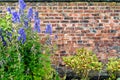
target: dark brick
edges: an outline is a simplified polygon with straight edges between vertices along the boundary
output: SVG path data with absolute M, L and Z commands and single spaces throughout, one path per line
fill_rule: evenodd
M 63 7 L 63 9 L 69 9 L 67 7 Z
M 91 14 L 94 16 L 99 16 L 99 14 Z
M 66 30 L 74 30 L 74 27 L 67 27 Z
M 88 9 L 88 7 L 83 7 L 83 9 Z
M 109 30 L 110 33 L 116 33 L 118 31 L 116 30 Z
M 95 16 L 94 19 L 101 19 L 99 16 Z
M 84 34 L 76 34 L 76 36 L 84 36 Z
M 52 33 L 57 33 L 57 31 L 53 31 Z
M 65 20 L 61 21 L 61 23 L 69 23 L 69 21 L 63 21 Z
M 101 23 L 99 23 L 99 26 L 103 26 L 103 24 Z
M 90 47 L 92 45 L 90 44 L 86 44 L 86 46 Z
M 120 10 L 114 10 L 114 12 L 120 12 Z
M 106 7 L 106 9 L 110 9 L 110 7 Z
M 73 9 L 78 9 L 78 7 L 74 7 Z
M 90 2 L 89 1 L 88 6 L 93 6 L 94 4 Z
M 49 21 L 43 21 L 43 23 L 49 23 Z
M 98 30 L 103 29 L 103 26 L 98 26 L 94 29 Z
M 70 23 L 79 23 L 79 21 L 77 20 L 74 20 L 70 21 Z
M 80 40 L 76 42 L 79 44 L 82 44 L 83 42 L 84 41 Z
M 0 10 L 0 13 L 2 13 L 2 10 Z
M 118 37 L 112 37 L 112 39 L 120 39 L 120 36 L 116 36 Z
M 90 21 L 86 20 L 81 20 L 80 23 L 88 23 Z
M 56 30 L 60 30 L 64 28 L 61 27 L 56 27 Z
M 90 17 L 84 17 L 84 19 L 90 19 Z
M 55 17 L 55 19 L 63 19 L 60 17 Z
M 116 20 L 119 20 L 119 17 L 118 16 L 114 16 L 115 21 Z
M 62 51 L 59 53 L 64 53 L 65 55 L 66 51 Z
M 72 17 L 65 17 L 64 19 L 68 20 L 72 20 L 74 18 Z
M 98 32 L 94 29 L 91 29 L 90 32 L 94 33 Z
M 75 27 L 75 30 L 83 30 L 83 28 L 81 27 Z
M 54 17 L 45 17 L 45 19 L 54 19 Z

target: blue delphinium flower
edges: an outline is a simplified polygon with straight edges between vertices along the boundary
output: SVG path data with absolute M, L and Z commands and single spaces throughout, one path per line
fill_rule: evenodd
M 33 17 L 33 9 L 31 8 L 29 8 L 27 16 L 27 17 L 30 21 Z
M 9 14 L 13 13 L 11 12 L 11 8 L 8 7 L 7 10 Z
M 47 24 L 45 32 L 46 33 L 51 35 L 52 33 L 52 28 L 51 24 Z
M 35 19 L 34 26 L 34 31 L 38 32 L 39 34 L 41 30 L 40 29 L 40 19 Z
M 24 0 L 19 0 L 19 6 L 20 10 L 24 10 L 26 8 L 26 4 L 25 4 Z
M 18 31 L 18 34 L 21 36 L 18 37 L 18 41 L 21 41 L 23 45 L 25 43 L 26 39 L 26 34 L 24 29 L 22 28 L 21 27 Z
M 13 12 L 12 15 L 12 21 L 15 22 L 20 22 L 20 17 L 18 13 L 19 12 Z
M 24 27 L 27 28 L 28 28 L 28 20 L 24 20 Z
M 39 13 L 37 12 L 35 12 L 34 17 L 34 19 L 38 19 L 39 17 Z

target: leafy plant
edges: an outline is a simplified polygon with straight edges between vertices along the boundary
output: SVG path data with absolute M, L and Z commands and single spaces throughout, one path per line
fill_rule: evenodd
M 107 64 L 106 70 L 107 70 L 110 77 L 109 80 L 116 80 L 117 76 L 117 73 L 120 72 L 120 59 L 114 58 L 110 58 Z
M 50 57 L 51 49 L 47 46 L 40 43 L 40 37 L 36 34 L 40 32 L 40 20 L 38 16 L 38 12 L 35 12 L 35 14 L 33 14 L 33 12 L 32 8 L 29 9 L 28 14 L 24 13 L 24 8 L 25 10 L 26 5 L 23 0 L 19 0 L 19 14 L 17 11 L 13 12 L 12 12 L 10 8 L 8 8 L 8 14 L 4 18 L 0 18 L 0 79 L 3 80 L 59 80 L 59 77 L 56 72 L 51 66 Z M 34 21 L 34 30 L 32 29 L 31 22 L 32 18 Z M 34 16 L 34 19 L 33 17 Z
M 73 71 L 77 73 L 82 79 L 80 80 L 88 80 L 89 79 L 88 75 L 89 77 L 89 72 L 93 70 L 96 71 L 100 71 L 102 68 L 102 63 L 98 61 L 98 60 L 95 54 L 92 54 L 94 53 L 84 48 L 82 48 L 78 50 L 77 51 L 76 55 L 71 56 L 63 57 L 63 61 L 67 64 L 65 65 L 71 67 Z

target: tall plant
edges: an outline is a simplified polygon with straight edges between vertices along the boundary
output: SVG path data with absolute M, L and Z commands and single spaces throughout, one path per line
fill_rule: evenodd
M 27 14 L 23 12 L 26 7 L 26 5 L 24 1 L 23 0 L 19 0 L 19 9 L 18 13 L 17 11 L 12 12 L 10 8 L 6 9 L 8 10 L 8 12 L 4 18 L 0 18 L 0 79 L 3 80 L 58 80 L 59 78 L 54 76 L 54 72 L 55 72 L 51 66 L 50 57 L 50 51 L 49 47 L 40 44 L 40 38 L 37 34 L 37 32 L 40 32 L 40 20 L 38 16 L 38 12 L 34 12 L 36 13 L 34 15 L 33 12 L 32 8 L 29 9 Z M 31 24 L 31 20 L 34 19 L 34 29 L 32 29 Z

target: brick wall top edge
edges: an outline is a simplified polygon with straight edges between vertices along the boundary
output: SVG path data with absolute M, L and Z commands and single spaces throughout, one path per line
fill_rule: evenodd
M 26 2 L 120 2 L 119 0 L 90 0 L 92 1 L 88 0 L 23 0 Z M 19 0 L 0 0 L 0 2 L 17 2 Z
M 47 5 L 50 6 L 64 6 L 62 5 L 67 6 L 73 6 L 71 5 L 80 6 L 120 6 L 120 3 L 112 2 L 90 2 L 92 3 L 86 2 L 49 2 L 51 3 L 47 2 L 40 2 L 36 3 L 40 6 L 47 6 Z M 4 5 L 5 4 L 8 2 L 0 2 L 0 6 Z M 17 4 L 17 2 L 11 2 L 9 3 L 7 4 Z M 27 2 L 27 4 L 36 4 L 35 2 L 30 3 L 32 2 Z M 56 4 L 57 5 L 52 5 L 52 4 Z M 41 4 L 42 4 L 43 5 L 41 5 Z M 36 6 L 37 5 L 35 5 L 35 6 Z

